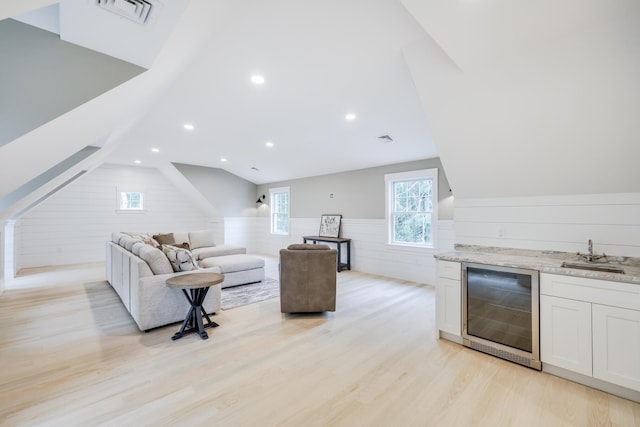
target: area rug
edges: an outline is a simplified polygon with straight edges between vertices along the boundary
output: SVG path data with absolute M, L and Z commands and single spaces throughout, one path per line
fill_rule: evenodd
M 231 287 L 222 289 L 221 302 L 221 306 L 222 310 L 227 310 L 236 307 L 254 303 L 265 300 L 279 297 L 279 281 L 271 278 L 266 278 L 261 282 Z

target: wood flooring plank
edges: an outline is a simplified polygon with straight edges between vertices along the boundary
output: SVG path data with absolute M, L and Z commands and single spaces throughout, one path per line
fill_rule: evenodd
M 73 270 L 37 271 L 19 278 L 17 288 L 9 287 L 0 297 L 0 425 L 152 425 L 285 426 L 553 426 L 640 425 L 640 404 L 492 357 L 436 337 L 434 287 L 350 271 L 338 274 L 337 312 L 289 316 L 280 313 L 278 298 L 220 312 L 213 318 L 221 327 L 208 329 L 208 341 L 193 335 L 170 341 L 179 324 L 140 333 L 98 267 L 90 272 L 77 265 Z M 266 257 L 272 272 L 278 260 Z

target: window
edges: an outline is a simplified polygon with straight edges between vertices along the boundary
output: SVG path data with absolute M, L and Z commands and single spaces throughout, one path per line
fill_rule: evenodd
M 289 234 L 289 212 L 290 206 L 289 187 L 281 187 L 270 189 L 271 221 L 271 234 Z
M 389 232 L 389 243 L 392 244 L 427 247 L 434 247 L 434 234 L 437 221 L 437 169 L 423 170 L 385 175 L 387 202 L 387 213 Z
M 143 192 L 136 192 L 120 191 L 119 194 L 118 210 L 127 211 L 143 211 Z

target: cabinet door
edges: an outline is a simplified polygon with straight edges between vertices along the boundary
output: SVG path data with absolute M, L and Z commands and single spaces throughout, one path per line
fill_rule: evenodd
M 640 311 L 626 309 L 615 307 L 593 304 L 593 376 L 597 378 L 635 390 L 640 391 Z
M 540 347 L 541 361 L 562 368 L 590 376 L 592 375 L 591 303 L 544 295 L 540 296 Z
M 436 299 L 437 319 L 438 329 L 455 335 L 461 338 L 461 284 L 460 280 L 456 280 L 440 277 L 438 280 Z

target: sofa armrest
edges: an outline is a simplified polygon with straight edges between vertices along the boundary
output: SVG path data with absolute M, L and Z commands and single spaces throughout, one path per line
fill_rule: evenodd
M 184 319 L 190 306 L 180 289 L 171 288 L 166 285 L 166 279 L 180 275 L 189 274 L 194 272 L 184 272 L 143 277 L 139 277 L 133 270 L 131 275 L 130 306 L 130 313 L 136 322 L 140 330 L 145 330 L 180 321 Z M 221 288 L 219 284 L 210 287 L 203 306 L 207 313 L 214 313 L 220 311 L 221 301 Z M 196 270 L 200 272 L 220 273 L 219 267 Z

